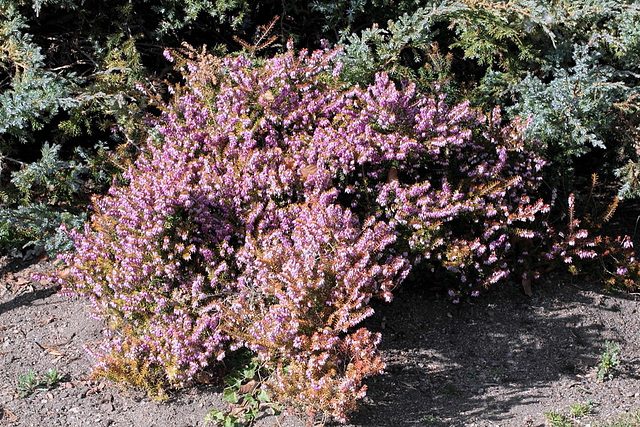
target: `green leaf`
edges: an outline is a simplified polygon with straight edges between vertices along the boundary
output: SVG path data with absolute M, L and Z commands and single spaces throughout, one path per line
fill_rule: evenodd
M 230 415 L 229 415 L 224 419 L 223 426 L 226 427 L 239 427 L 243 425 L 243 423 L 239 422 L 238 418 L 234 416 Z
M 257 405 L 258 401 L 252 396 L 247 394 L 247 395 L 244 396 L 244 400 L 247 406 L 251 407 L 255 405 Z
M 257 400 L 261 402 L 268 402 L 270 401 L 270 397 L 268 393 L 264 389 L 260 389 L 258 393 L 256 395 Z
M 248 420 L 254 420 L 258 417 L 258 413 L 259 413 L 258 407 L 252 407 L 254 408 L 247 409 L 246 412 L 245 419 Z
M 240 400 L 238 395 L 235 390 L 227 388 L 223 391 L 223 395 L 222 399 L 227 402 L 236 404 Z
M 234 388 L 238 388 L 241 386 L 243 378 L 242 377 L 238 371 L 236 371 L 224 377 L 224 381 L 229 387 Z
M 255 376 L 256 372 L 256 368 L 254 364 L 253 364 L 241 371 L 242 373 L 243 379 L 251 379 Z
M 205 422 L 222 421 L 225 419 L 225 415 L 220 411 L 213 409 L 207 414 L 205 418 Z

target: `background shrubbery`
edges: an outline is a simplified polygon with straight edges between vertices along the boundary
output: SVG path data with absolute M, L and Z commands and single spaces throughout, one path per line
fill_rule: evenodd
M 53 252 L 63 243 L 48 243 L 62 217 L 79 216 L 58 200 L 46 203 L 51 221 L 42 224 L 31 211 L 30 204 L 12 182 L 12 173 L 40 159 L 44 145 L 61 147 L 57 154 L 63 162 L 86 163 L 75 151 L 79 147 L 92 157 L 99 156 L 102 171 L 110 176 L 139 151 L 142 118 L 149 110 L 148 99 L 135 90 L 136 82 L 161 92 L 161 80 L 178 78 L 161 54 L 166 47 L 178 48 L 184 40 L 195 46 L 206 44 L 224 53 L 244 48 L 265 57 L 282 50 L 286 40 L 292 39 L 297 47 L 317 48 L 321 39 L 345 45 L 343 77 L 352 83 L 371 84 L 376 72 L 384 71 L 398 81 L 409 78 L 426 90 L 437 80 L 452 102 L 469 99 L 473 105 L 488 108 L 500 104 L 507 118 L 532 117 L 527 136 L 541 140 L 550 171 L 546 177 L 550 186 L 561 188 L 565 197 L 574 190 L 583 190 L 590 173 L 597 172 L 604 181 L 617 183 L 619 195 L 632 198 L 638 193 L 638 49 L 640 10 L 635 2 L 618 0 L 541 2 L 531 0 L 505 1 L 409 1 L 275 2 L 212 2 L 132 1 L 120 2 L 3 0 L 0 6 L 0 146 L 4 200 L 0 212 L 0 234 L 3 247 L 41 250 L 45 246 Z M 86 184 L 74 200 L 75 206 L 85 205 L 86 195 L 104 191 L 109 180 L 98 183 L 91 175 L 79 174 Z M 276 16 L 280 17 L 266 37 L 259 29 Z M 563 170 L 564 182 L 555 182 L 555 170 Z M 36 185 L 30 192 L 34 199 L 41 198 Z
M 111 332 L 97 353 L 100 373 L 162 394 L 165 387 L 182 387 L 211 372 L 210 366 L 248 350 L 260 368 L 262 386 L 271 399 L 343 420 L 364 392 L 362 380 L 384 368 L 376 347 L 381 338 L 358 325 L 373 312 L 368 303 L 373 296 L 391 300 L 393 291 L 406 277 L 443 282 L 453 303 L 507 277 L 528 286 L 541 272 L 561 266 L 576 274 L 594 272 L 610 287 L 635 288 L 638 273 L 629 238 L 611 239 L 597 234 L 600 224 L 610 219 L 618 202 L 591 207 L 594 200 L 638 195 L 638 61 L 640 8 L 632 1 L 422 1 L 258 2 L 160 1 L 0 1 L 0 247 L 18 257 L 62 251 L 71 275 L 60 281 L 67 291 L 89 296 Z M 597 175 L 607 186 L 596 187 Z
M 458 2 L 438 2 L 390 22 L 386 29 L 375 26 L 360 33 L 348 36 L 345 58 L 350 77 L 359 80 L 370 79 L 376 70 L 390 68 L 396 76 L 431 80 L 435 78 L 452 88 L 451 93 L 471 100 L 476 105 L 504 105 L 510 116 L 532 117 L 527 135 L 540 139 L 544 143 L 546 157 L 564 171 L 586 167 L 598 170 L 587 171 L 608 174 L 615 170 L 622 179 L 621 195 L 632 196 L 637 190 L 632 164 L 637 161 L 638 91 L 637 32 L 640 10 L 635 2 L 615 1 L 541 2 L 524 0 L 504 2 L 467 0 Z M 581 157 L 589 153 L 607 159 L 597 164 Z M 564 185 L 570 190 L 576 175 L 572 174 Z

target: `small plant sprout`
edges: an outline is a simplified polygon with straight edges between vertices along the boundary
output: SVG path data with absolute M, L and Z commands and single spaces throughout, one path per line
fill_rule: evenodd
M 18 390 L 19 396 L 23 398 L 28 396 L 38 389 L 41 384 L 34 370 L 30 370 L 26 373 L 18 376 Z
M 273 403 L 269 394 L 261 385 L 263 379 L 261 373 L 261 368 L 255 356 L 241 368 L 236 370 L 224 378 L 227 387 L 223 391 L 223 400 L 230 404 L 230 410 L 222 412 L 213 408 L 204 419 L 205 423 L 212 423 L 226 427 L 232 427 L 250 425 L 255 421 L 261 412 L 266 410 L 277 415 L 281 410 L 280 405 Z
M 565 411 L 562 412 L 555 410 L 550 411 L 543 413 L 546 420 L 545 426 L 552 427 L 572 427 L 575 425 L 580 425 L 578 419 L 592 414 L 595 406 L 591 401 L 587 400 L 584 402 L 577 402 L 570 406 L 568 415 Z
M 545 425 L 549 427 L 572 427 L 572 423 L 567 416 L 557 411 L 553 410 L 554 411 L 544 412 L 544 416 L 546 420 Z
M 52 367 L 40 377 L 36 373 L 33 369 L 30 370 L 26 373 L 18 376 L 18 395 L 23 398 L 28 396 L 38 390 L 50 390 L 56 387 L 58 383 L 65 377 Z
M 615 369 L 620 363 L 619 357 L 620 355 L 620 348 L 618 344 L 613 341 L 605 341 L 605 349 L 601 356 L 601 360 L 598 366 L 598 372 L 597 377 L 598 381 L 603 381 L 613 379 Z
M 578 418 L 591 415 L 596 405 L 589 400 L 584 401 L 586 402 L 578 402 L 574 404 L 570 407 L 570 415 L 575 418 Z
M 44 375 L 44 383 L 49 389 L 54 388 L 58 385 L 59 382 L 63 379 L 63 375 L 58 372 L 55 368 L 50 368 Z

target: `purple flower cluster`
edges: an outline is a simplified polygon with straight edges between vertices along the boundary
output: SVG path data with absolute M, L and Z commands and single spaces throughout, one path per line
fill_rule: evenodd
M 106 320 L 110 328 L 102 348 L 104 370 L 113 369 L 119 360 L 135 359 L 152 366 L 171 386 L 183 386 L 230 351 L 245 347 L 255 352 L 272 374 L 265 382 L 278 399 L 344 420 L 365 392 L 362 379 L 380 372 L 384 366 L 377 349 L 380 336 L 357 326 L 374 312 L 368 303 L 373 296 L 391 301 L 392 292 L 418 263 L 430 265 L 433 271 L 457 278 L 462 288 L 451 292 L 455 299 L 462 291 L 477 296 L 477 289 L 516 274 L 527 274 L 526 255 L 514 248 L 541 236 L 532 225 L 550 207 L 531 196 L 539 185 L 544 162 L 521 136 L 525 122 L 503 123 L 497 108 L 488 116 L 464 103 L 449 108 L 443 98 L 421 95 L 412 83 L 397 84 L 381 73 L 369 88 L 350 87 L 340 82 L 336 51 L 290 52 L 261 62 L 244 57 L 217 58 L 203 54 L 189 60 L 167 52 L 165 56 L 185 66 L 185 84 L 171 89 L 174 97 L 154 124 L 145 152 L 126 173 L 127 184 L 94 201 L 95 213 L 83 232 L 73 234 L 77 252 L 63 256 L 71 275 L 60 280 L 67 292 L 89 296 L 97 315 Z

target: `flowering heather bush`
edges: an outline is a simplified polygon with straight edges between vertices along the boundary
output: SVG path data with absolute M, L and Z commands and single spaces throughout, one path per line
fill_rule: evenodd
M 377 347 L 381 337 L 357 325 L 374 312 L 368 303 L 373 296 L 391 301 L 393 289 L 407 277 L 410 267 L 421 263 L 434 272 L 452 277 L 452 299 L 515 274 L 535 274 L 525 252 L 513 247 L 544 238 L 534 227 L 549 207 L 530 196 L 539 184 L 543 161 L 521 137 L 523 122 L 502 124 L 498 109 L 487 116 L 464 103 L 448 108 L 443 97 L 422 96 L 410 82 L 399 87 L 382 73 L 369 88 L 350 87 L 339 82 L 335 51 L 288 53 L 267 60 L 190 54 L 186 59 L 166 52 L 166 56 L 184 68 L 185 85 L 169 88 L 175 94 L 154 124 L 145 152 L 125 176 L 127 182 L 94 201 L 94 215 L 82 233 L 72 233 L 78 252 L 62 256 L 69 267 L 69 276 L 60 280 L 67 292 L 89 296 L 98 315 L 107 321 L 110 329 L 98 354 L 100 372 L 141 385 L 181 387 L 230 352 L 248 347 L 271 374 L 261 385 L 281 401 L 343 421 L 366 391 L 361 380 L 384 369 Z

